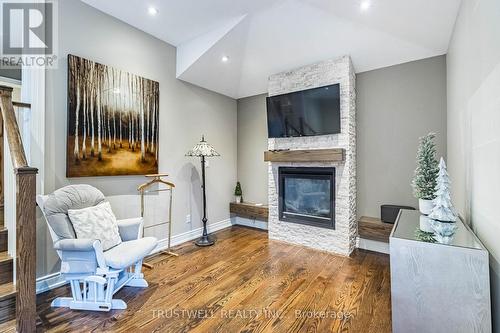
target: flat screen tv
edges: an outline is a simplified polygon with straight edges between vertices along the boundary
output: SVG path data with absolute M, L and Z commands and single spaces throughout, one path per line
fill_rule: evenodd
M 340 88 L 339 84 L 316 88 L 280 95 L 268 97 L 267 100 L 268 137 L 273 138 L 311 136 L 333 134 L 337 134 L 341 132 L 340 119 Z

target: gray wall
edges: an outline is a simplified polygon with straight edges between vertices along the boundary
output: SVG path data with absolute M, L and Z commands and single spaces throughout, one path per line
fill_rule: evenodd
M 262 203 L 267 204 L 268 200 L 268 165 L 264 160 L 264 151 L 268 149 L 267 128 L 266 101 L 266 94 L 243 98 L 238 101 L 237 133 L 238 137 L 238 178 L 241 183 L 244 196 L 244 200 L 256 203 Z
M 108 196 L 119 196 L 122 200 L 113 200 L 121 215 L 138 215 L 137 186 L 146 181 L 143 176 L 66 179 L 65 174 L 66 161 L 67 81 L 67 57 L 69 53 L 80 56 L 158 81 L 160 85 L 160 152 L 159 171 L 170 175 L 170 179 L 177 185 L 174 194 L 173 221 L 173 235 L 201 227 L 200 159 L 185 157 L 185 153 L 201 139 L 201 135 L 205 134 L 208 141 L 213 144 L 222 157 L 210 160 L 207 177 L 209 223 L 222 221 L 229 218 L 228 203 L 232 200 L 237 168 L 236 125 L 237 120 L 236 101 L 180 81 L 176 79 L 176 52 L 175 48 L 120 21 L 102 13 L 76 0 L 59 1 L 59 60 L 59 69 L 47 70 L 45 189 L 46 194 L 69 183 L 86 183 L 96 186 Z M 44 224 L 39 222 L 37 261 L 38 277 L 59 270 L 58 261 Z M 192 224 L 185 223 L 188 213 L 192 219 Z
M 500 213 L 499 209 L 500 189 L 500 89 L 500 22 L 499 18 L 500 4 L 499 0 L 478 0 L 476 1 L 463 1 L 452 37 L 447 58 L 448 72 L 448 164 L 450 176 L 453 182 L 452 197 L 460 213 L 471 225 L 490 253 L 490 269 L 492 293 L 494 332 L 500 332 L 500 243 L 497 238 L 500 233 Z
M 438 133 L 437 141 L 439 154 L 446 157 L 446 65 L 445 56 L 441 56 L 358 74 L 356 79 L 357 93 L 357 155 L 358 215 L 380 216 L 380 205 L 385 203 L 417 206 L 417 201 L 413 197 L 410 183 L 415 167 L 415 156 L 419 137 L 431 131 Z M 267 133 L 265 95 L 259 95 L 238 100 L 238 179 L 242 184 L 246 200 L 254 202 L 267 202 L 267 164 L 263 162 L 263 151 L 267 149 Z
M 440 56 L 358 74 L 356 79 L 357 93 L 357 136 L 358 216 L 380 216 L 380 204 L 399 204 L 417 207 L 417 201 L 413 196 L 410 183 L 415 167 L 415 158 L 419 137 L 431 132 L 437 133 L 438 156 L 446 156 L 446 64 L 444 56 Z

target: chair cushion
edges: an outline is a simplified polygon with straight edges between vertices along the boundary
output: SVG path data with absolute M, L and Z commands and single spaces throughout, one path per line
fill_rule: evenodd
M 104 252 L 105 251 L 121 243 L 122 241 L 120 237 L 118 226 L 115 215 L 113 213 L 110 205 L 107 201 L 96 206 L 74 210 L 72 209 L 68 210 L 68 215 L 75 231 L 78 239 L 95 239 L 100 240 Z
M 57 190 L 52 194 L 48 195 L 44 201 L 43 207 L 44 213 L 51 228 L 60 239 L 73 239 L 77 237 L 67 214 L 69 209 L 80 209 L 90 207 L 105 202 L 105 197 L 99 190 L 89 185 L 82 184 L 80 185 L 70 185 Z
M 105 261 L 107 265 L 115 269 L 124 269 L 143 259 L 146 256 L 156 247 L 157 243 L 157 239 L 153 237 L 146 237 L 139 239 L 130 241 L 122 242 L 120 245 L 116 246 L 109 250 L 104 252 Z

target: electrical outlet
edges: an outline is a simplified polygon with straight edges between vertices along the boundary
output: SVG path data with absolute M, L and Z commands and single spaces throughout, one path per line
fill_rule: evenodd
M 208 168 L 210 167 L 210 163 L 208 159 L 205 161 L 205 167 Z
M 190 224 L 191 222 L 191 215 L 189 214 L 187 215 L 186 216 L 186 221 L 185 219 L 186 223 L 186 224 Z

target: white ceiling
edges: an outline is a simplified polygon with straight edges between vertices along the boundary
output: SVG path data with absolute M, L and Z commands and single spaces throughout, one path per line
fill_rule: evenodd
M 239 98 L 267 92 L 267 79 L 272 74 L 317 61 L 347 55 L 351 57 L 357 73 L 446 53 L 461 0 L 370 0 L 372 6 L 364 12 L 360 8 L 361 0 L 133 0 L 82 0 L 90 5 L 177 47 L 177 78 L 234 98 Z M 152 17 L 146 12 L 149 5 L 159 9 L 159 15 Z M 226 54 L 230 59 L 225 64 L 220 60 Z

